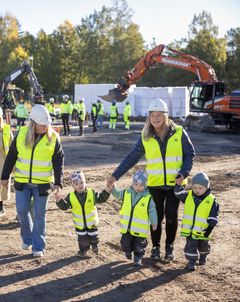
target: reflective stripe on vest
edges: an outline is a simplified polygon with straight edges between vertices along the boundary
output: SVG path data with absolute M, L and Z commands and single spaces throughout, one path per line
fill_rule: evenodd
M 168 139 L 166 149 L 165 159 L 163 159 L 158 141 L 152 137 L 145 141 L 142 131 L 142 141 L 145 151 L 145 156 L 147 161 L 147 165 L 146 170 L 148 174 L 148 186 L 164 186 L 162 185 L 174 186 L 176 177 L 182 166 L 182 141 L 181 143 L 182 135 L 182 126 L 176 126 L 176 132 Z
M 9 147 L 11 139 L 11 130 L 10 125 L 6 124 L 4 124 L 3 128 L 3 132 L 2 137 L 4 150 L 6 155 L 7 155 L 8 151 L 9 151 Z
M 192 190 L 190 190 L 186 199 L 184 206 L 184 214 L 182 222 L 181 231 L 181 235 L 184 237 L 188 237 L 190 234 L 194 239 L 203 240 L 208 240 L 209 238 L 204 237 L 204 230 L 208 227 L 208 223 L 207 220 L 209 216 L 212 206 L 214 202 L 214 195 L 210 194 L 201 202 L 197 208 L 196 210 L 194 200 L 192 194 Z
M 133 208 L 132 209 L 131 200 L 131 193 L 126 190 L 124 193 L 124 196 L 122 206 L 120 212 L 120 232 L 124 234 L 128 231 L 129 231 L 131 235 L 138 237 L 146 238 L 149 232 L 150 224 L 148 214 L 148 208 L 151 197 L 150 194 L 147 195 L 143 197 L 137 202 Z
M 84 204 L 84 209 L 78 200 L 74 192 L 70 192 L 70 201 L 72 208 L 72 216 L 73 222 L 75 227 L 81 230 L 85 228 L 86 227 L 90 229 L 98 225 L 98 215 L 96 206 L 94 204 L 94 199 L 93 190 L 91 189 L 87 189 L 87 193 L 86 200 Z
M 45 134 L 33 149 L 25 146 L 25 141 L 28 130 L 28 126 L 24 126 L 20 128 L 19 133 L 17 137 L 16 145 L 18 153 L 18 157 L 16 162 L 15 179 L 17 182 L 26 183 L 30 182 L 31 183 L 40 184 L 49 183 L 53 182 L 53 175 L 52 156 L 53 156 L 57 137 L 53 133 L 51 143 Z

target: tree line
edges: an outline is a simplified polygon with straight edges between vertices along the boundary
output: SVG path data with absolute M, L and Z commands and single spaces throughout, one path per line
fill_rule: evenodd
M 104 6 L 99 11 L 95 10 L 89 15 L 82 19 L 76 27 L 67 19 L 50 34 L 40 30 L 35 38 L 31 33 L 21 31 L 21 25 L 15 16 L 8 13 L 0 17 L 0 77 L 1 81 L 25 60 L 33 58 L 31 62 L 35 73 L 46 94 L 51 95 L 67 93 L 72 95 L 75 83 L 87 84 L 92 83 L 117 83 L 122 75 L 132 68 L 142 56 L 156 45 L 154 37 L 150 45 L 146 45 L 144 38 L 139 31 L 139 26 L 132 21 L 133 11 L 128 5 L 126 0 L 114 0 L 110 7 Z M 198 15 L 194 15 L 188 31 L 188 36 L 172 42 L 169 46 L 202 59 L 214 68 L 219 80 L 225 81 L 229 91 L 239 88 L 240 80 L 240 28 L 230 28 L 222 39 L 218 37 L 218 27 L 214 24 L 210 13 L 203 11 Z M 162 87 L 167 86 L 187 86 L 195 77 L 189 72 L 159 65 L 157 69 L 148 71 L 138 82 L 138 86 Z M 29 85 L 27 79 L 23 77 L 16 81 L 16 85 L 29 91 Z

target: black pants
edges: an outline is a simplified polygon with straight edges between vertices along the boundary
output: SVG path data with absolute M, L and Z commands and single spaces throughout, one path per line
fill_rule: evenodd
M 78 240 L 79 250 L 83 252 L 85 252 L 89 250 L 90 248 L 90 246 L 97 247 L 97 246 L 99 242 L 98 233 L 98 229 L 96 228 L 92 228 L 94 229 L 86 229 L 79 231 L 81 230 L 76 229 L 77 234 L 78 236 Z
M 141 258 L 143 257 L 145 252 L 145 248 L 147 245 L 147 239 L 145 238 L 138 237 L 131 235 L 128 231 L 126 234 L 122 234 L 122 237 L 120 242 L 121 244 L 122 250 L 126 253 L 131 253 L 132 251 L 134 252 L 134 256 Z
M 67 135 L 65 134 L 70 134 L 69 119 L 70 114 L 66 113 L 62 113 L 61 116 L 64 129 L 64 134 Z
M 93 132 L 97 132 L 97 117 L 92 117 L 93 128 Z
M 24 126 L 25 124 L 25 122 L 26 118 L 17 118 L 17 126 L 21 126 L 19 125 Z
M 186 238 L 186 244 L 184 249 L 184 253 L 187 260 L 191 261 L 195 261 L 199 259 L 199 253 L 201 258 L 202 257 L 205 258 L 210 252 L 211 248 L 209 242 L 209 240 L 196 240 L 190 237 Z
M 158 226 L 156 232 L 151 229 L 151 233 L 152 245 L 155 246 L 160 247 L 160 242 L 162 231 L 162 222 L 165 215 L 166 221 L 166 244 L 173 244 L 175 239 L 178 226 L 178 216 L 179 200 L 175 197 L 174 193 L 174 189 L 168 190 L 163 190 L 149 187 L 149 191 L 152 196 L 154 201 L 156 205 L 157 214 L 158 218 Z
M 84 135 L 84 130 L 83 125 L 84 121 L 80 118 L 78 118 L 79 128 L 79 135 L 82 136 Z

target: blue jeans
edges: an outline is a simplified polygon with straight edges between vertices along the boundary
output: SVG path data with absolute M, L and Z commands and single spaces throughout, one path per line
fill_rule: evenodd
M 98 115 L 97 121 L 97 125 L 100 126 L 100 129 L 104 128 L 103 127 L 103 116 L 102 115 Z
M 48 201 L 48 196 L 39 196 L 38 186 L 31 184 L 23 184 L 23 190 L 20 191 L 16 190 L 16 205 L 18 217 L 21 226 L 20 231 L 23 243 L 28 245 L 32 245 L 32 251 L 44 251 L 45 246 L 46 224 L 46 212 Z M 30 207 L 31 197 L 33 197 L 34 203 L 33 202 L 34 221 L 32 218 L 30 212 Z

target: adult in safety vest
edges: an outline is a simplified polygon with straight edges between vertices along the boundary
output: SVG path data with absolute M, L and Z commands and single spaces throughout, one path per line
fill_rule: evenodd
M 97 127 L 98 125 L 100 129 L 103 129 L 103 122 L 104 110 L 104 106 L 102 102 L 100 101 L 102 100 L 98 100 L 97 103 L 98 116 L 97 121 Z
M 84 98 L 81 98 L 79 102 L 78 111 L 79 127 L 79 134 L 80 136 L 84 136 L 84 123 L 86 114 L 86 110 L 84 102 Z
M 16 195 L 16 204 L 18 219 L 20 223 L 21 229 L 22 249 L 29 249 L 31 246 L 34 257 L 43 257 L 45 249 L 46 223 L 46 212 L 49 194 L 52 189 L 58 195 L 63 184 L 63 164 L 64 156 L 60 140 L 58 134 L 52 129 L 50 116 L 45 106 L 38 104 L 33 107 L 29 115 L 30 121 L 29 126 L 25 126 L 21 127 L 19 132 L 12 142 L 4 164 L 1 179 L 2 186 L 8 186 L 10 174 L 15 166 L 15 171 L 14 180 Z M 30 213 L 30 203 L 33 196 L 33 204 L 34 220 L 33 222 Z
M 97 104 L 94 102 L 92 103 L 91 114 L 93 128 L 93 132 L 97 132 L 97 121 L 98 115 Z
M 73 108 L 71 101 L 68 95 L 64 95 L 62 98 L 61 109 L 61 114 L 62 122 L 64 130 L 63 136 L 64 135 L 71 135 L 70 131 L 69 120 L 70 115 L 72 114 Z
M 0 108 L 0 173 L 2 173 L 3 165 L 11 143 L 13 138 L 13 136 L 10 125 L 5 123 L 3 117 L 3 112 L 1 106 Z M 3 216 L 5 213 L 4 205 L 4 201 L 5 201 L 10 199 L 10 185 L 11 181 L 9 181 L 7 187 L 3 186 L 0 183 L 0 216 Z
M 131 104 L 130 106 L 129 101 L 126 101 L 126 106 L 125 104 L 123 115 L 125 127 L 126 130 L 129 130 L 130 129 L 130 125 L 131 109 Z
M 25 122 L 28 116 L 28 111 L 24 104 L 24 102 L 22 99 L 19 104 L 18 104 L 14 110 L 14 115 L 16 116 L 17 120 L 17 127 L 19 128 L 20 126 L 24 126 L 25 124 Z
M 110 107 L 110 112 L 109 116 L 110 114 L 109 128 L 112 129 L 116 129 L 117 120 L 118 116 L 118 111 L 117 106 L 115 101 L 113 101 Z
M 156 231 L 151 230 L 152 248 L 151 257 L 156 260 L 160 260 L 160 242 L 162 230 L 162 222 L 165 215 L 166 221 L 166 232 L 165 255 L 165 259 L 170 261 L 174 259 L 173 246 L 175 240 L 178 224 L 178 212 L 179 202 L 174 194 L 174 188 L 175 184 L 181 184 L 188 176 L 191 170 L 195 153 L 194 148 L 189 137 L 186 132 L 182 127 L 177 125 L 168 118 L 168 108 L 165 102 L 160 99 L 155 99 L 151 101 L 148 110 L 148 114 L 144 128 L 138 141 L 132 150 L 119 165 L 107 182 L 110 186 L 123 175 L 139 161 L 143 155 L 145 156 L 147 164 L 146 170 L 148 175 L 147 185 L 156 205 L 158 216 L 158 227 Z

